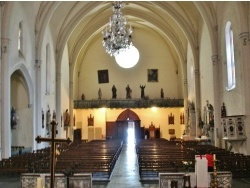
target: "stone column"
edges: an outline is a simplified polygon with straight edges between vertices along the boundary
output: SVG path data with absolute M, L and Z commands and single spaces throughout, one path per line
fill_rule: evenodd
M 11 132 L 10 117 L 11 112 L 10 99 L 11 92 L 10 91 L 10 82 L 9 65 L 7 61 L 8 57 L 8 52 L 9 44 L 10 40 L 7 38 L 1 38 L 1 142 L 2 150 L 1 148 L 2 154 L 2 158 L 9 158 L 11 155 Z
M 222 142 L 222 137 L 223 137 L 222 133 L 221 122 L 221 107 L 223 102 L 221 102 L 221 98 L 220 94 L 221 88 L 220 80 L 222 80 L 222 78 L 220 76 L 219 68 L 219 64 L 218 55 L 214 55 L 210 57 L 213 65 L 213 77 L 214 95 L 214 106 L 213 104 L 214 110 L 214 136 L 213 134 L 214 141 L 214 145 L 220 147 L 222 147 L 222 143 L 220 143 L 220 139 Z
M 35 100 L 34 108 L 35 112 L 35 118 L 34 116 L 35 122 L 34 120 L 35 124 L 33 134 L 34 139 L 39 135 L 44 134 L 45 132 L 45 128 L 43 131 L 42 126 L 42 115 L 41 98 L 42 93 L 41 86 L 42 85 L 41 78 L 41 70 L 42 60 L 36 60 L 35 63 Z M 39 145 L 34 140 L 33 145 L 34 150 L 38 149 L 39 146 L 41 148 L 44 147 L 44 143 L 43 143 Z M 43 109 L 44 113 L 46 113 L 46 109 Z
M 201 130 L 199 128 L 199 119 L 201 115 L 201 111 L 200 107 L 201 105 L 200 86 L 200 70 L 196 68 L 194 72 L 195 74 L 195 105 L 196 119 L 195 117 L 196 121 L 196 138 L 201 132 Z
M 61 104 L 61 72 L 58 70 L 61 70 L 61 68 L 57 68 L 56 73 L 56 118 L 57 116 L 56 120 L 58 124 L 57 127 L 58 133 L 58 137 L 62 137 L 62 130 L 64 130 L 62 126 L 61 128 L 61 117 L 62 113 Z
M 248 135 L 250 134 L 250 127 L 248 126 L 250 123 L 250 96 L 250 81 L 249 83 L 250 77 L 250 71 L 249 73 L 250 67 L 249 63 L 250 55 L 250 45 L 249 32 L 243 32 L 239 35 L 239 40 L 240 38 L 242 46 L 239 46 L 240 52 L 241 52 L 240 61 L 242 65 L 243 78 L 242 83 L 243 90 L 244 94 L 245 114 L 245 134 Z M 250 152 L 250 140 L 248 139 L 244 142 L 246 150 L 249 155 Z M 235 84 L 239 84 L 241 83 L 237 83 Z

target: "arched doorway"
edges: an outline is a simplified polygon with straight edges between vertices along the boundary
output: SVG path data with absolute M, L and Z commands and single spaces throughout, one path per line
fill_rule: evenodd
M 11 146 L 19 146 L 27 148 L 32 148 L 33 144 L 33 116 L 32 118 L 33 111 L 31 107 L 30 109 L 30 96 L 27 82 L 21 70 L 17 69 L 11 76 L 11 106 L 12 110 L 14 109 L 16 113 L 17 120 L 16 124 L 11 123 Z
M 132 139 L 139 139 L 142 137 L 141 134 L 141 130 L 140 123 L 141 121 L 138 115 L 133 111 L 129 109 L 126 109 L 118 116 L 116 121 L 117 133 L 117 138 L 122 139 L 127 143 L 128 139 L 128 135 L 130 137 L 130 141 Z

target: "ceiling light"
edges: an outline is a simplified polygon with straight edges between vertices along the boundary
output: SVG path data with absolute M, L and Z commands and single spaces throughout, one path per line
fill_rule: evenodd
M 125 68 L 131 68 L 135 66 L 139 60 L 139 52 L 135 46 L 130 46 L 130 47 L 122 51 L 118 54 L 115 57 L 116 62 L 120 67 Z

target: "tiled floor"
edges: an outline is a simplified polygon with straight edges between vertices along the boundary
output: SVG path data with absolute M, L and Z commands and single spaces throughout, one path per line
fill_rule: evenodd
M 116 164 L 111 177 L 110 182 L 93 182 L 93 188 L 159 188 L 158 181 L 152 182 L 143 182 L 145 183 L 140 182 L 139 178 L 137 160 L 134 144 L 131 145 L 127 144 L 129 145 L 124 145 L 118 160 Z M 18 176 L 0 176 L 0 188 L 20 188 L 20 177 Z M 235 188 L 250 188 L 250 177 L 246 179 L 233 179 L 233 183 L 232 187 Z

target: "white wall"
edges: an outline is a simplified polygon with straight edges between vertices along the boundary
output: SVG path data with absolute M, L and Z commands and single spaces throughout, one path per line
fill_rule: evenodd
M 98 89 L 101 88 L 102 92 L 102 99 L 108 99 L 112 98 L 112 94 L 111 89 L 114 83 L 117 89 L 117 98 L 126 98 L 126 93 L 125 89 L 128 84 L 132 90 L 132 98 L 140 98 L 140 85 L 146 85 L 145 91 L 145 95 L 152 99 L 153 98 L 160 98 L 160 91 L 163 87 L 165 97 L 174 98 L 183 98 L 183 92 L 179 84 L 179 80 L 181 80 L 176 72 L 177 67 L 171 54 L 169 48 L 165 44 L 161 38 L 154 34 L 143 31 L 138 31 L 136 36 L 134 44 L 138 49 L 140 53 L 140 59 L 138 63 L 134 68 L 128 69 L 124 69 L 118 66 L 113 58 L 109 57 L 106 53 L 102 45 L 101 37 L 97 40 L 93 42 L 86 53 L 80 69 L 75 71 L 76 75 L 80 70 L 79 80 L 78 84 L 74 82 L 74 87 L 78 87 L 78 96 L 75 94 L 75 100 L 80 99 L 81 95 L 85 94 L 85 99 L 89 100 L 98 98 Z M 109 83 L 99 84 L 98 79 L 97 70 L 108 70 L 109 74 Z M 158 69 L 158 82 L 148 82 L 147 77 L 147 69 Z

